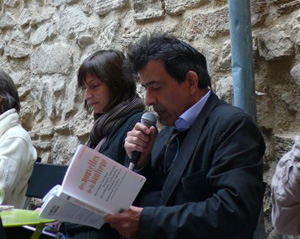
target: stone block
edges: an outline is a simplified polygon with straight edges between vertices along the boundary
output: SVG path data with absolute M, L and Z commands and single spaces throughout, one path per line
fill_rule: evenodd
M 114 10 L 123 8 L 128 2 L 128 0 L 97 0 L 95 3 L 95 10 L 98 15 L 103 16 Z
M 263 33 L 258 34 L 257 38 L 258 40 L 258 48 L 260 56 L 264 57 L 268 61 L 280 59 L 280 58 L 290 56 L 292 55 L 294 51 L 294 47 L 292 41 L 291 41 L 289 36 L 285 33 L 281 26 L 278 25 Z
M 2 18 L 1 16 L 0 23 L 0 29 L 9 29 L 13 28 L 16 24 L 16 22 L 12 14 L 8 12 L 5 12 L 3 16 Z
M 4 52 L 5 44 L 2 42 L 0 42 L 0 54 L 1 56 Z
M 27 82 L 27 78 L 28 76 L 26 71 L 14 71 L 16 72 L 11 72 L 10 75 L 14 82 L 14 83 L 16 86 L 17 87 L 24 85 L 25 85 L 30 82 Z
M 30 11 L 31 17 L 31 21 L 30 23 L 32 26 L 39 25 L 44 22 L 49 22 L 53 17 L 55 13 L 56 9 L 51 7 L 43 7 L 41 10 L 34 14 L 31 12 Z
M 39 150 L 51 150 L 51 144 L 52 146 L 51 142 L 47 141 L 33 141 L 34 146 Z
M 177 15 L 181 14 L 187 10 L 188 9 L 194 8 L 198 6 L 202 3 L 206 1 L 204 0 L 176 0 L 178 1 L 170 0 L 165 0 L 165 10 L 167 14 L 173 15 Z
M 254 25 L 264 22 L 264 21 L 268 15 L 268 11 L 269 11 L 267 0 L 251 0 L 251 24 Z
M 116 41 L 116 37 L 121 26 L 121 23 L 119 19 L 114 19 L 116 20 L 112 20 L 109 25 L 105 26 L 104 25 L 100 35 L 99 36 L 98 44 L 103 48 L 107 48 L 118 47 L 114 44 L 116 44 L 115 39 Z
M 142 29 L 135 29 L 131 30 L 131 29 L 129 30 L 125 33 L 123 34 L 121 39 L 120 40 L 122 45 L 126 47 L 128 47 L 132 46 L 132 45 L 137 39 L 141 39 L 140 38 L 144 33 Z
M 53 136 L 55 132 L 55 131 L 53 127 L 41 127 L 39 133 L 40 136 L 43 137 L 48 137 L 48 138 Z
M 255 94 L 256 103 L 257 121 L 259 122 L 259 126 L 264 128 L 266 129 L 270 129 L 274 128 L 274 120 L 273 113 L 275 109 L 273 100 L 271 96 L 264 92 L 260 92 L 256 91 Z
M 233 80 L 231 76 L 225 76 L 221 78 L 216 82 L 215 90 L 216 94 L 222 99 L 231 104 L 233 104 Z
M 73 155 L 75 151 L 77 145 L 80 143 L 77 137 L 75 136 L 66 136 L 58 134 L 55 134 L 54 139 L 52 143 L 52 147 L 51 158 L 53 158 L 55 159 L 55 163 L 59 163 L 58 164 L 69 162 Z
M 67 81 L 66 77 L 57 74 L 53 74 L 50 78 L 44 75 L 42 78 L 32 76 L 31 81 L 32 88 L 31 92 L 31 96 L 33 100 L 33 111 L 35 114 L 39 113 L 48 120 L 61 119 L 62 117 L 63 108 L 65 107 L 64 92 L 68 81 Z M 72 98 L 71 92 L 68 92 L 68 97 Z
M 225 40 L 227 41 L 224 41 L 221 54 L 221 58 L 219 62 L 219 68 L 222 70 L 231 70 L 231 44 L 230 40 Z
M 86 30 L 89 25 L 89 20 L 87 15 L 79 8 L 75 6 L 69 6 L 71 7 L 67 8 L 61 12 L 60 12 L 58 21 L 57 22 L 58 26 L 58 30 L 62 35 L 67 36 L 68 39 L 72 39 L 75 35 Z
M 159 0 L 146 0 L 148 1 L 142 0 L 133 0 L 134 18 L 137 21 L 144 21 L 152 19 L 156 19 L 160 18 L 164 16 L 164 10 L 162 4 L 163 3 Z
M 82 106 L 78 111 L 71 119 L 69 125 L 69 126 L 73 133 L 74 131 L 74 135 L 77 135 L 78 137 L 85 138 L 85 140 L 87 140 L 90 130 L 92 129 L 93 123 L 94 122 L 92 114 L 90 114 L 84 109 L 83 108 L 83 104 L 80 106 Z M 85 142 L 84 140 L 83 144 Z
M 291 35 L 291 39 L 296 45 L 300 46 L 300 23 L 299 25 L 295 25 L 292 30 Z
M 83 96 L 83 92 L 78 88 L 77 81 L 77 77 L 73 77 L 72 80 L 69 80 L 65 87 L 65 91 L 63 96 L 64 100 L 62 100 L 61 111 L 61 118 L 65 120 L 71 116 L 75 115 L 74 114 L 74 110 L 76 112 L 80 107 L 77 105 L 83 104 L 84 100 L 79 96 Z M 79 104 L 78 102 L 79 100 Z
M 33 33 L 31 37 L 31 41 L 33 45 L 37 45 L 40 44 L 45 41 L 45 40 L 53 35 L 55 31 L 55 25 L 53 25 L 50 23 L 46 23 L 44 24 L 43 24 Z
M 66 0 L 66 3 L 69 4 L 74 4 L 80 1 L 78 0 Z
M 81 49 L 85 49 L 88 46 L 94 43 L 94 39 L 93 36 L 89 35 L 82 35 L 84 36 L 79 36 L 76 40 L 76 42 L 79 46 Z
M 293 92 L 283 92 L 281 96 L 282 101 L 284 102 L 286 106 L 289 111 L 289 112 L 293 114 L 297 112 L 298 108 L 298 106 L 295 102 L 295 98 L 296 98 L 293 94 Z
M 56 125 L 54 128 L 54 129 L 56 133 L 68 135 L 70 132 L 69 124 L 67 123 L 61 123 L 63 124 Z
M 91 15 L 94 11 L 95 1 L 87 0 L 83 0 L 83 1 L 81 0 L 82 4 L 81 7 L 80 7 L 83 12 L 89 15 Z
M 295 11 L 298 9 L 300 9 L 300 4 L 299 0 L 289 0 L 287 1 L 283 0 L 283 1 L 281 0 L 280 2 L 278 1 L 279 6 L 277 10 L 277 12 L 281 15 L 285 15 Z
M 26 9 L 24 9 L 20 15 L 19 22 L 20 25 L 21 23 L 21 27 L 22 26 L 30 24 L 32 15 L 34 13 L 29 9 L 24 10 Z
M 9 7 L 14 8 L 18 6 L 20 1 L 21 0 L 4 0 L 4 5 Z
M 290 73 L 295 83 L 298 85 L 298 86 L 300 90 L 300 64 L 295 65 L 291 70 Z
M 206 24 L 203 25 L 208 28 L 205 30 L 207 31 L 205 31 L 208 36 L 213 37 L 217 36 L 218 34 L 229 33 L 229 12 L 228 7 L 224 7 L 213 11 L 209 14 L 208 15 Z
M 28 45 L 23 43 L 15 42 L 11 44 L 9 44 L 7 45 L 4 50 L 4 55 L 9 57 L 11 58 L 18 59 L 22 58 L 27 57 L 32 53 L 32 51 Z
M 67 74 L 71 68 L 72 62 L 71 60 L 72 56 L 72 51 L 68 45 L 63 43 L 56 43 L 52 45 L 42 45 L 32 54 L 31 61 L 31 69 L 34 74 L 55 74 L 53 73 Z
M 57 7 L 62 5 L 66 3 L 66 0 L 45 0 L 45 6 L 53 6 Z
M 183 24 L 186 28 L 188 33 L 192 36 L 200 35 L 202 38 L 209 37 L 214 38 L 222 34 L 229 33 L 229 17 L 228 7 L 224 7 L 216 10 L 210 10 L 203 12 L 198 12 L 186 18 L 186 19 Z
M 295 134 L 276 134 L 275 137 L 275 160 L 277 161 L 286 153 L 290 150 L 294 142 Z

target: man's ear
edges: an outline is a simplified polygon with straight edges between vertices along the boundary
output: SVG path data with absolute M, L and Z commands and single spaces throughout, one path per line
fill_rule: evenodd
M 191 91 L 189 92 L 194 93 L 198 90 L 198 79 L 199 81 L 197 73 L 193 71 L 189 71 L 186 75 L 186 79 L 188 84 Z

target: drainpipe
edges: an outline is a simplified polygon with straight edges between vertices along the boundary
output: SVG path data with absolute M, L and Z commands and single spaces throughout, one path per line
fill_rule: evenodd
M 251 16 L 250 4 L 250 0 L 228 0 L 230 29 L 231 47 L 231 60 L 233 81 L 234 93 L 234 105 L 242 109 L 250 115 L 256 123 L 256 114 L 255 91 L 255 84 L 253 67 L 252 46 Z M 256 229 L 253 236 L 253 239 L 266 239 L 265 232 L 263 209 L 262 207 L 259 217 Z
M 253 67 L 252 46 L 251 18 L 250 7 L 250 0 L 228 0 L 229 10 L 230 33 L 231 41 L 231 60 L 233 81 L 234 93 L 234 105 L 240 108 L 247 112 L 256 121 L 255 87 Z

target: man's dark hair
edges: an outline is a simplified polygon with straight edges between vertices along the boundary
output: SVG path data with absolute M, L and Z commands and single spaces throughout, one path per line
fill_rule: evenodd
M 84 60 L 80 67 L 78 71 L 77 78 L 78 87 L 82 87 L 86 79 L 87 74 L 90 74 L 96 78 L 103 83 L 107 84 L 109 90 L 110 96 L 109 104 L 105 107 L 105 111 L 109 111 L 113 107 L 126 100 L 133 99 L 136 95 L 136 86 L 135 81 L 131 72 L 127 71 L 127 69 L 124 65 L 125 57 L 123 53 L 119 51 L 115 50 L 101 50 L 94 53 Z M 88 109 L 87 102 L 84 103 Z
M 151 36 L 146 36 L 142 37 L 140 41 L 129 51 L 128 56 L 129 61 L 128 63 L 135 73 L 138 73 L 149 61 L 154 60 L 160 60 L 164 62 L 165 68 L 168 73 L 179 82 L 183 82 L 185 78 L 188 71 L 193 71 L 197 73 L 199 80 L 198 86 L 200 89 L 205 88 L 211 86 L 211 82 L 210 77 L 208 73 L 206 60 L 204 56 L 194 48 L 188 44 L 178 39 L 173 36 L 165 34 L 159 34 L 155 33 Z
M 12 79 L 4 70 L 0 68 L 0 97 L 2 98 L 2 102 L 0 104 L 0 114 L 1 114 L 9 110 L 14 108 L 18 113 L 20 110 L 20 102 L 18 92 Z

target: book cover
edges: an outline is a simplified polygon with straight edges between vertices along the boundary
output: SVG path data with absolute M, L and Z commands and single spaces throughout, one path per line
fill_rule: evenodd
M 56 219 L 65 222 L 71 222 L 100 228 L 103 223 L 103 216 L 120 212 L 128 209 L 133 202 L 146 180 L 144 177 L 130 170 L 122 165 L 100 153 L 83 145 L 79 145 L 69 166 L 61 186 L 54 187 L 44 198 L 40 217 Z

